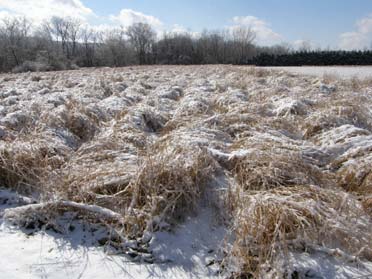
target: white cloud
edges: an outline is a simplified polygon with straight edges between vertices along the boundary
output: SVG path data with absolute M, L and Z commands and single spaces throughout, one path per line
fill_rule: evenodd
M 317 46 L 313 41 L 309 40 L 300 39 L 293 42 L 292 45 L 295 50 L 313 50 L 317 48 Z
M 180 34 L 189 32 L 189 30 L 188 30 L 183 26 L 178 24 L 174 24 L 172 27 L 172 30 L 171 28 L 170 32 Z
M 342 49 L 351 50 L 362 49 L 366 48 L 371 47 L 372 41 L 372 14 L 367 17 L 361 19 L 356 22 L 356 31 L 342 33 L 340 36 L 340 40 L 339 45 Z
M 372 33 L 372 13 L 370 16 L 362 19 L 357 22 L 358 31 L 363 34 L 367 34 Z
M 79 0 L 0 0 L 0 12 L 3 13 L 7 12 L 10 16 L 25 16 L 33 20 L 34 22 L 39 23 L 43 20 L 49 18 L 53 16 L 68 16 L 78 18 L 82 20 L 86 20 L 90 16 L 94 15 L 93 11 L 87 7 Z
M 241 26 L 250 27 L 256 34 L 256 41 L 260 44 L 275 44 L 280 42 L 283 41 L 283 37 L 279 34 L 273 31 L 271 28 L 269 23 L 254 16 L 237 16 L 232 19 L 234 25 L 229 27 L 231 29 Z
M 163 29 L 163 23 L 157 18 L 153 16 L 144 14 L 130 9 L 124 9 L 120 11 L 120 12 L 117 16 L 111 15 L 110 18 L 112 22 L 119 24 L 124 27 L 128 27 L 134 23 L 146 23 L 150 25 L 155 29 L 158 31 Z
M 5 11 L 0 11 L 0 20 L 7 18 L 13 17 L 12 16 L 12 14 L 7 11 L 3 10 Z
M 350 50 L 355 50 L 362 49 L 368 46 L 368 36 L 362 33 L 358 32 L 347 32 L 340 35 L 340 42 L 339 46 L 343 49 Z
M 170 30 L 168 31 L 174 34 L 185 34 L 185 33 L 189 34 L 192 38 L 196 38 L 200 37 L 201 33 L 200 32 L 192 31 L 191 30 L 186 28 L 183 26 L 178 24 L 174 24 Z

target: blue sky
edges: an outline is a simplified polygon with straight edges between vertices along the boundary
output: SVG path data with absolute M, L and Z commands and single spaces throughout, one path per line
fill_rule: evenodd
M 137 21 L 144 21 L 150 23 L 159 31 L 170 31 L 189 30 L 195 32 L 201 32 L 204 28 L 211 29 L 223 29 L 238 25 L 245 25 L 250 26 L 257 32 L 257 42 L 261 44 L 275 44 L 285 42 L 298 46 L 304 40 L 309 41 L 314 46 L 351 49 L 369 47 L 372 42 L 372 0 L 229 0 L 108 0 L 0 0 L 0 13 L 8 15 L 28 13 L 30 17 L 41 18 L 49 16 L 53 13 L 71 15 L 82 18 L 91 25 L 120 25 L 125 26 Z

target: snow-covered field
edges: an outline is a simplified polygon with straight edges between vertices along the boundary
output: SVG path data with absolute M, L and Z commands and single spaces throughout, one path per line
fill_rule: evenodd
M 346 79 L 354 78 L 363 79 L 372 79 L 372 66 L 326 66 L 322 67 L 316 66 L 304 66 L 302 67 L 264 67 L 265 69 L 282 70 L 292 73 L 306 75 L 311 75 L 321 77 L 325 75 L 331 75 L 339 78 Z
M 366 278 L 372 275 L 372 152 L 372 88 L 370 83 L 319 76 L 294 75 L 284 71 L 272 71 L 259 68 L 224 66 L 154 66 L 150 67 L 107 68 L 45 73 L 0 74 L 0 278 L 227 278 L 242 275 L 264 278 Z
M 154 235 L 151 243 L 151 247 L 155 254 L 160 257 L 164 255 L 174 262 L 168 262 L 153 264 L 133 262 L 130 258 L 118 255 L 116 251 L 108 251 L 94 243 L 94 236 L 83 226 L 77 222 L 74 223 L 75 230 L 66 234 L 57 233 L 53 231 L 35 232 L 31 230 L 20 230 L 0 222 L 0 278 L 8 279 L 19 278 L 79 278 L 84 279 L 98 278 L 188 278 L 202 278 L 206 277 L 217 278 L 215 268 L 206 267 L 213 254 L 207 252 L 219 245 L 224 232 L 221 228 L 217 231 L 211 224 L 209 210 L 202 210 L 197 218 L 190 218 L 178 226 L 174 233 L 159 232 Z M 19 205 L 20 197 L 14 193 L 2 190 L 0 194 L 0 204 L 5 203 L 0 207 L 0 211 Z

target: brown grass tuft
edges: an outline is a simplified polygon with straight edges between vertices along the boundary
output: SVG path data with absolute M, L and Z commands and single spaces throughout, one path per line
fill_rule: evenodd
M 128 186 L 128 190 L 131 194 L 131 200 L 127 212 L 132 213 L 138 210 L 152 217 L 156 216 L 161 219 L 170 222 L 182 220 L 186 213 L 190 213 L 196 207 L 207 184 L 211 180 L 216 168 L 214 161 L 206 154 L 200 150 L 191 150 L 180 148 L 174 150 L 170 153 L 165 152 L 159 154 L 149 155 L 144 161 L 140 168 L 138 175 Z M 142 224 L 142 230 L 148 219 L 145 221 L 135 222 Z
M 325 190 L 318 187 L 302 186 L 297 186 L 290 188 L 280 188 L 264 192 L 259 192 L 255 194 L 241 193 L 239 201 L 241 205 L 237 211 L 234 224 L 235 239 L 231 253 L 240 266 L 242 274 L 259 277 L 270 269 L 280 268 L 276 262 L 279 258 L 284 259 L 290 250 L 303 250 L 309 247 L 325 247 L 329 249 L 340 248 L 346 253 L 356 255 L 362 258 L 371 259 L 372 253 L 370 245 L 372 238 L 367 223 L 360 222 L 363 215 L 357 202 L 350 196 L 330 190 Z M 351 233 L 350 227 L 354 228 Z
M 41 194 L 45 190 L 41 184 L 42 178 L 49 172 L 60 167 L 64 163 L 64 158 L 55 153 L 53 149 L 45 142 L 31 143 L 25 143 L 16 140 L 15 142 L 2 144 L 0 148 L 0 184 L 24 193 L 36 192 Z
M 234 173 L 238 183 L 246 190 L 267 190 L 282 186 L 307 185 L 325 185 L 329 184 L 329 176 L 314 166 L 305 162 L 303 157 L 296 152 L 287 151 L 286 153 L 282 152 L 276 155 L 274 152 L 263 151 L 261 152 L 254 152 L 237 162 L 233 172 Z

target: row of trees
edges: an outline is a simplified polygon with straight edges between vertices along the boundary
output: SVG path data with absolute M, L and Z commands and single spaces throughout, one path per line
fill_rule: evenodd
M 249 61 L 248 63 L 260 66 L 300 66 L 305 65 L 318 66 L 341 65 L 372 65 L 372 50 L 356 51 L 320 51 L 302 51 L 282 54 L 278 54 L 262 53 Z
M 84 25 L 78 19 L 54 17 L 36 28 L 26 18 L 17 18 L 5 19 L 0 26 L 0 71 L 43 70 L 54 70 L 70 68 L 75 65 L 84 67 L 101 66 L 122 66 L 136 64 L 194 64 L 217 63 L 231 63 L 240 64 L 245 63 L 256 55 L 256 48 L 253 43 L 255 35 L 250 28 L 236 28 L 230 32 L 216 31 L 206 31 L 196 38 L 188 33 L 164 33 L 160 38 L 150 25 L 143 23 L 136 23 L 126 28 L 120 28 L 98 31 Z
M 307 48 L 295 53 L 289 46 L 285 44 L 271 47 L 259 47 L 254 44 L 255 34 L 249 27 L 242 27 L 221 31 L 205 31 L 197 36 L 187 33 L 165 33 L 160 36 L 146 23 L 136 23 L 126 28 L 117 28 L 100 31 L 93 29 L 76 19 L 54 17 L 38 26 L 33 26 L 26 18 L 17 18 L 5 19 L 0 25 L 0 71 L 27 71 L 68 69 L 77 66 L 83 67 L 104 66 L 122 66 L 138 64 L 246 64 L 281 66 L 314 65 L 359 65 L 372 64 L 372 58 L 371 51 L 357 52 L 333 51 L 311 51 Z

